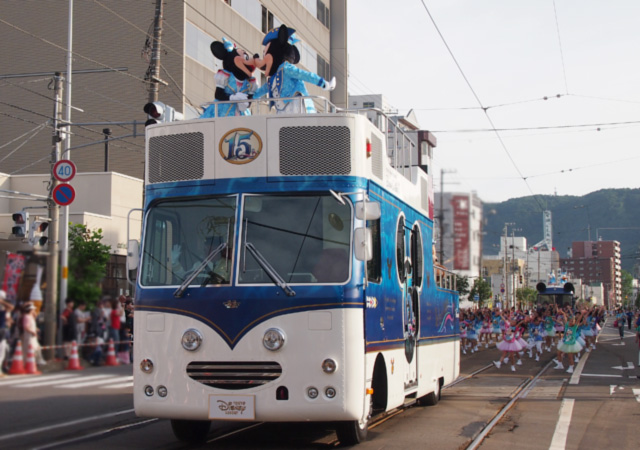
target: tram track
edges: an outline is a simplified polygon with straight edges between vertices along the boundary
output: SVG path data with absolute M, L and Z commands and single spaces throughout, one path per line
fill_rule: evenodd
M 527 395 L 541 377 L 554 362 L 550 361 L 534 376 L 530 377 L 517 386 L 513 393 L 511 394 L 510 399 L 494 416 L 480 432 L 475 437 L 471 443 L 464 450 L 475 450 L 479 448 L 484 440 L 489 434 L 520 399 Z M 489 364 L 466 377 L 455 381 L 447 386 L 451 386 L 455 383 L 471 378 L 477 374 L 493 366 L 493 364 Z

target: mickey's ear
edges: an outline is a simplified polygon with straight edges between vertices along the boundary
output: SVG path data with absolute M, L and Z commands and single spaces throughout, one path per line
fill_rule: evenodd
M 278 35 L 278 40 L 281 45 L 283 45 L 287 43 L 289 38 L 289 31 L 286 25 L 282 24 L 279 28 Z
M 224 60 L 228 53 L 223 43 L 218 41 L 214 41 L 211 45 L 210 47 L 211 51 L 216 58 L 222 60 Z
M 292 64 L 294 64 L 294 65 L 299 63 L 301 57 L 299 51 L 296 46 L 291 45 L 291 51 L 293 59 Z

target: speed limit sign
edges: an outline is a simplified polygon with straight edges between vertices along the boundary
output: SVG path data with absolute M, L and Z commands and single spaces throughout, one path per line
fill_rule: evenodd
M 74 178 L 76 172 L 76 168 L 73 162 L 69 160 L 61 160 L 56 162 L 53 168 L 53 174 L 56 179 L 61 182 L 67 182 Z

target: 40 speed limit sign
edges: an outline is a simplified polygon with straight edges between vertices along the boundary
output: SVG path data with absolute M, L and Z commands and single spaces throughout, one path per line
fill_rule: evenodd
M 63 182 L 67 182 L 74 178 L 76 171 L 76 167 L 72 161 L 68 160 L 61 160 L 56 162 L 53 168 L 53 175 L 58 181 Z

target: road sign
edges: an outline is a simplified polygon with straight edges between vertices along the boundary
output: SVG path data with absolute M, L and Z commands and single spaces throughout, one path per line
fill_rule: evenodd
M 75 190 L 71 185 L 67 184 L 59 184 L 54 188 L 52 193 L 53 199 L 58 205 L 62 206 L 66 206 L 72 203 L 75 197 Z
M 67 182 L 74 178 L 76 172 L 76 168 L 73 162 L 69 160 L 61 160 L 56 162 L 53 168 L 53 174 L 55 178 L 59 181 L 63 182 Z

